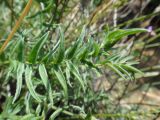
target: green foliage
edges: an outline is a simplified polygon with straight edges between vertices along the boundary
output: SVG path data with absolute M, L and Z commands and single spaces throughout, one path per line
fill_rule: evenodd
M 16 91 L 13 102 L 15 102 L 15 100 L 19 97 L 22 87 L 22 79 L 24 71 L 24 64 L 23 63 L 19 63 L 17 69 L 17 80 Z
M 124 37 L 129 36 L 127 35 L 131 35 L 141 32 L 147 32 L 147 30 L 146 29 L 142 29 L 137 28 L 133 29 L 130 29 L 126 30 L 128 29 L 124 30 L 119 30 L 119 29 L 112 31 L 107 34 L 106 40 L 104 44 L 106 50 L 107 50 L 114 46 L 118 41 Z
M 32 73 L 33 71 L 31 67 L 27 66 L 25 72 L 25 80 L 27 81 L 25 81 L 30 93 L 34 99 L 35 99 L 39 102 L 41 102 L 41 100 L 35 90 L 35 88 L 32 81 L 33 81 L 32 77 Z
M 133 58 L 133 56 L 123 56 L 119 54 L 115 54 L 117 55 L 109 55 L 107 59 L 102 63 L 105 64 L 108 66 L 114 71 L 118 74 L 124 79 L 131 79 L 129 80 L 135 79 L 131 77 L 135 77 L 134 76 L 130 74 L 137 73 L 143 74 L 141 71 L 134 67 L 132 66 L 139 63 L 132 60 Z
M 45 35 L 40 38 L 32 49 L 32 50 L 29 56 L 29 62 L 34 63 L 35 63 L 38 56 L 38 54 L 40 50 L 46 41 L 48 36 L 48 33 L 45 34 Z
M 81 33 L 81 34 L 78 39 L 74 44 L 68 51 L 67 56 L 68 59 L 70 59 L 75 56 L 76 56 L 78 49 L 80 49 L 81 46 L 85 36 L 85 31 L 86 33 L 85 28 L 86 27 L 84 27 Z
M 107 34 L 107 39 L 99 43 L 89 36 L 87 37 L 85 34 L 87 29 L 84 27 L 77 41 L 73 42 L 75 43 L 68 47 L 64 45 L 65 41 L 63 32 L 61 27 L 56 28 L 59 30 L 59 39 L 54 48 L 50 48 L 49 53 L 45 57 L 40 54 L 47 50 L 43 47 L 49 40 L 48 33 L 47 33 L 41 37 L 37 37 L 37 41 L 33 46 L 32 44 L 32 49 L 26 52 L 25 44 L 22 38 L 18 44 L 18 48 L 17 49 L 23 51 L 21 52 L 13 53 L 11 57 L 9 54 L 6 57 L 10 58 L 10 63 L 8 64 L 8 68 L 9 74 L 7 75 L 8 79 L 12 76 L 15 78 L 17 84 L 16 88 L 16 92 L 14 96 L 13 103 L 19 105 L 17 106 L 26 106 L 26 111 L 21 107 L 17 109 L 12 111 L 15 115 L 16 119 L 20 118 L 20 116 L 16 116 L 22 109 L 24 112 L 24 116 L 20 119 L 30 119 L 31 117 L 37 119 L 44 118 L 43 114 L 48 114 L 49 109 L 53 111 L 49 116 L 50 119 L 54 119 L 61 114 L 65 114 L 70 116 L 75 115 L 74 109 L 79 109 L 77 110 L 83 111 L 80 104 L 83 100 L 87 104 L 81 105 L 87 110 L 88 105 L 92 104 L 91 109 L 94 109 L 95 104 L 93 103 L 105 98 L 106 100 L 105 96 L 97 97 L 93 93 L 89 94 L 91 92 L 91 88 L 89 87 L 90 81 L 89 77 L 85 77 L 85 74 L 91 77 L 90 72 L 96 71 L 99 72 L 101 71 L 102 67 L 106 67 L 110 68 L 123 78 L 123 79 L 128 80 L 128 79 L 132 80 L 134 77 L 134 73 L 142 73 L 132 65 L 137 64 L 131 56 L 123 56 L 120 54 L 111 54 L 105 51 L 107 45 L 107 49 L 110 50 L 114 44 L 118 41 L 123 37 L 133 34 L 146 31 L 147 30 L 142 29 L 120 30 L 112 31 Z M 73 107 L 73 109 L 71 109 L 72 115 L 69 113 L 64 111 L 63 109 L 69 110 L 70 104 L 73 106 L 71 101 L 75 101 L 77 103 L 77 107 Z M 57 102 L 61 102 L 65 105 L 59 108 L 53 109 Z M 81 117 L 84 118 L 85 114 L 89 111 L 85 111 Z M 15 59 L 14 55 L 21 56 Z M 33 106 L 34 103 L 37 108 L 36 110 Z M 4 111 L 6 111 L 10 108 L 4 108 Z M 23 84 L 23 78 L 26 81 Z M 82 100 L 81 96 L 85 97 Z M 27 111 L 30 111 L 27 116 Z M 6 114 L 5 112 L 2 115 L 2 116 Z M 84 41 L 85 38 L 88 41 Z M 15 75 L 11 74 L 15 72 Z M 11 104 L 10 102 L 5 104 Z M 36 117 L 35 110 L 37 114 L 38 113 Z M 93 116 L 92 119 L 96 119 Z M 86 69 L 90 68 L 89 71 Z M 85 95 L 89 95 L 88 97 Z M 12 98 L 8 98 L 9 100 Z
M 109 3 L 102 0 L 92 0 L 90 5 L 88 0 L 81 1 L 88 6 L 84 6 L 84 10 L 82 10 L 83 6 L 73 6 L 76 1 L 62 0 L 36 0 L 29 15 L 24 21 L 21 27 L 16 34 L 13 39 L 8 45 L 4 53 L 0 54 L 0 90 L 2 90 L 0 97 L 0 113 L 0 120 L 20 120 L 51 120 L 62 119 L 69 120 L 73 119 L 78 120 L 94 120 L 104 118 L 120 120 L 123 119 L 135 119 L 135 114 L 128 113 L 128 110 L 133 111 L 129 107 L 121 110 L 120 103 L 120 99 L 118 95 L 122 92 L 125 97 L 125 92 L 120 91 L 116 94 L 105 87 L 101 89 L 101 86 L 95 85 L 95 81 L 104 81 L 100 77 L 106 76 L 105 82 L 113 83 L 112 89 L 116 82 L 118 87 L 124 87 L 123 83 L 119 86 L 119 82 L 127 82 L 132 84 L 137 76 L 142 76 L 144 75 L 137 66 L 138 62 L 135 60 L 137 59 L 128 52 L 124 52 L 123 50 L 128 50 L 128 44 L 117 48 L 119 42 L 120 43 L 124 44 L 124 38 L 129 38 L 136 35 L 140 37 L 142 32 L 148 37 L 147 30 L 142 28 L 125 29 L 121 28 L 128 22 L 120 24 L 121 29 L 119 28 L 112 28 L 106 32 L 103 28 L 99 31 L 101 22 L 106 20 L 105 18 L 101 21 L 95 20 L 104 15 L 106 16 L 103 11 L 110 7 Z M 3 0 L 0 4 L 1 5 L 0 12 L 4 13 L 2 8 L 7 4 L 6 16 L 4 15 L 0 20 L 0 25 L 2 25 L 2 29 L 0 35 L 6 37 L 10 29 L 9 24 L 13 27 L 14 20 L 20 14 L 21 7 L 16 7 L 13 9 L 9 1 Z M 127 0 L 121 0 L 113 6 L 113 10 L 120 5 L 127 3 Z M 15 0 L 15 6 L 24 6 L 24 1 Z M 84 14 L 88 8 L 89 15 L 91 12 L 91 16 L 87 17 L 85 15 L 79 16 L 79 14 Z M 3 21 L 12 13 L 11 17 L 12 21 L 5 21 L 3 26 Z M 145 17 L 130 20 L 128 24 L 130 24 L 134 21 L 137 21 Z M 99 24 L 97 29 L 92 31 L 92 27 L 97 27 L 96 21 Z M 70 9 L 70 5 L 78 9 L 76 14 L 76 9 Z M 114 101 L 114 97 L 117 97 L 119 101 Z M 74 26 L 74 21 L 78 22 L 76 26 Z M 152 114 L 158 114 L 160 113 L 154 112 Z M 158 13 L 154 13 L 154 15 L 158 15 Z M 106 84 L 102 82 L 102 86 Z M 140 113 L 138 117 L 143 115 Z M 119 76 L 121 81 L 118 81 Z
M 61 67 L 55 66 L 54 68 L 54 72 L 57 77 L 57 78 L 61 85 L 64 91 L 64 94 L 67 99 L 68 96 L 68 90 L 65 78 L 61 69 L 59 68 Z

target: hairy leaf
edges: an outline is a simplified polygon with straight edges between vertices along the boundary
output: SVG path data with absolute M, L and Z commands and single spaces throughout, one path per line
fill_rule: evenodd
M 66 62 L 67 64 L 67 66 L 69 69 L 74 75 L 77 79 L 81 86 L 84 92 L 85 90 L 85 84 L 80 74 L 79 73 L 77 66 L 70 62 Z
M 19 63 L 18 65 L 17 72 L 17 78 L 16 91 L 13 101 L 13 104 L 19 96 L 22 88 L 22 76 L 24 72 L 24 68 L 25 70 L 24 65 L 23 63 Z
M 48 77 L 46 69 L 44 65 L 45 64 L 41 64 L 40 66 L 39 64 L 39 73 L 45 87 L 47 90 L 48 84 Z
M 85 29 L 87 28 L 83 27 L 81 34 L 78 39 L 74 44 L 69 50 L 67 56 L 68 59 L 71 59 L 76 53 L 79 48 L 82 44 L 82 42 L 84 39 L 86 30 Z
M 59 108 L 51 115 L 50 120 L 54 120 L 62 111 L 62 108 Z
M 112 64 L 110 63 L 105 64 L 109 67 L 115 72 L 119 75 L 125 80 L 126 80 L 126 79 L 123 73 L 116 67 Z
M 118 29 L 108 33 L 108 34 L 105 41 L 104 46 L 105 49 L 108 50 L 115 45 L 118 41 L 124 37 L 129 36 L 127 35 L 131 35 L 142 32 L 147 32 L 147 30 L 145 29 L 136 28 L 134 29 L 125 29 L 127 30 Z
M 56 63 L 58 63 L 58 64 L 62 62 L 64 58 L 65 51 L 64 42 L 64 35 L 62 30 L 60 26 L 59 28 L 60 34 L 60 44 L 58 50 L 58 51 L 56 59 Z
M 59 66 L 55 66 L 54 68 L 54 72 L 56 75 L 58 80 L 62 87 L 63 88 L 65 97 L 68 98 L 68 90 L 65 78 L 62 72 L 62 71 Z
M 47 40 L 49 33 L 47 33 L 41 37 L 35 45 L 31 51 L 30 55 L 29 56 L 29 62 L 34 63 L 36 62 L 38 55 L 38 54 L 40 51 L 40 50 L 44 44 Z
M 50 100 L 53 105 L 53 101 L 52 92 L 51 86 L 48 79 L 47 71 L 44 64 L 40 64 L 42 65 L 39 65 L 39 73 L 45 87 L 49 95 Z
M 24 48 L 25 50 L 24 45 L 24 38 L 21 38 L 19 42 L 18 51 L 18 59 L 20 62 L 24 62 L 24 58 L 25 60 L 24 55 Z
M 33 98 L 37 100 L 37 102 L 41 102 L 41 100 L 35 90 L 32 82 L 32 68 L 28 66 L 27 65 L 25 72 L 25 78 L 26 84 L 29 90 L 31 95 L 32 95 Z

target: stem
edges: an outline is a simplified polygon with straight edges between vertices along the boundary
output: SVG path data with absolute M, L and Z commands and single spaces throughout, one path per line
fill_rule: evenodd
M 12 38 L 19 27 L 22 22 L 24 18 L 27 14 L 29 11 L 32 4 L 32 1 L 34 0 L 29 0 L 21 15 L 16 23 L 8 37 L 5 41 L 0 50 L 0 54 L 3 52 L 9 42 Z

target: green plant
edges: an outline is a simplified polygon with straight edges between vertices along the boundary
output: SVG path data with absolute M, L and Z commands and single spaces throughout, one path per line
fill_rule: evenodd
M 58 25 L 57 30 L 58 41 L 50 47 L 48 47 L 50 39 L 48 31 L 45 35 L 40 34 L 35 38 L 35 42 L 31 44 L 29 41 L 26 41 L 26 37 L 30 35 L 32 31 L 25 31 L 17 36 L 14 41 L 9 44 L 6 52 L 2 53 L 0 59 L 0 66 L 4 67 L 5 71 L 3 74 L 3 82 L 1 78 L 2 87 L 4 87 L 11 82 L 12 84 L 16 84 L 16 91 L 12 93 L 15 95 L 9 97 L 5 94 L 6 101 L 2 108 L 3 110 L 0 116 L 1 119 L 20 119 L 25 120 L 32 119 L 36 120 L 45 119 L 53 119 L 57 118 L 62 119 L 69 119 L 73 118 L 82 119 L 91 119 L 90 115 L 94 120 L 94 114 L 98 113 L 98 107 L 100 102 L 104 100 L 108 100 L 107 95 L 102 91 L 94 92 L 90 84 L 93 78 L 102 73 L 102 68 L 110 68 L 124 79 L 127 80 L 134 80 L 134 73 L 142 73 L 137 69 L 132 66 L 138 63 L 133 60 L 133 57 L 119 53 L 115 54 L 111 52 L 114 45 L 124 37 L 128 35 L 131 35 L 142 32 L 148 32 L 144 29 L 134 29 L 118 30 L 108 31 L 104 40 L 99 42 L 93 39 L 87 32 L 85 27 L 83 27 L 82 31 L 77 40 L 68 46 L 64 44 L 66 42 L 63 30 L 61 26 L 62 25 Z M 3 94 L 6 91 L 2 91 Z

